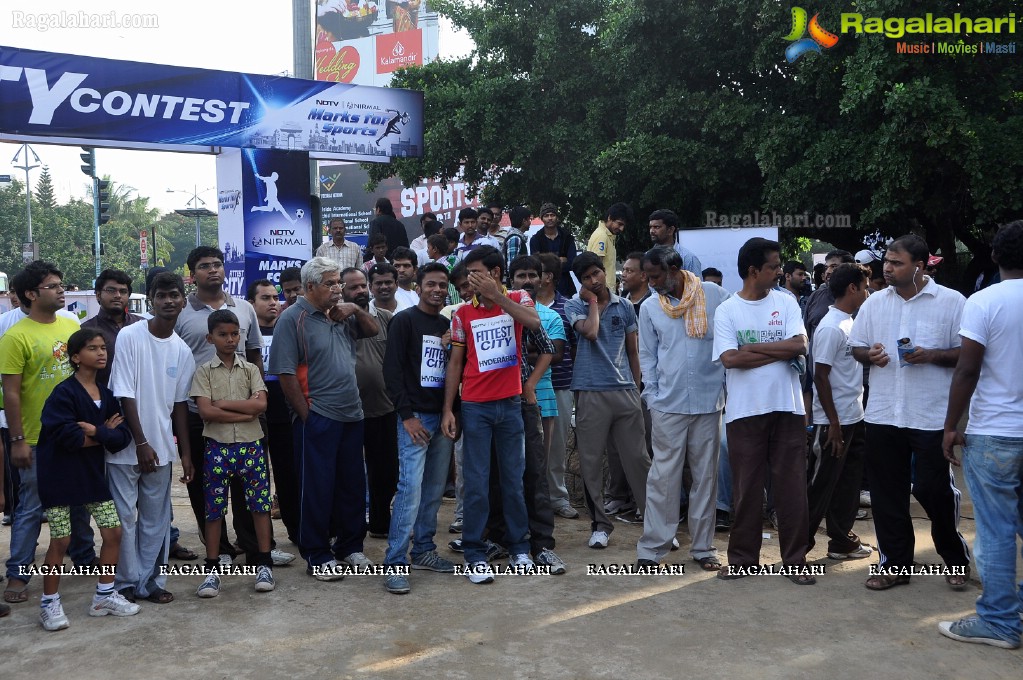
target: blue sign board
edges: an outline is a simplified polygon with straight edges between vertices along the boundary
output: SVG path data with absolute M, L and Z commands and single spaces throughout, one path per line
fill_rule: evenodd
M 423 96 L 421 92 L 271 76 L 237 73 L 59 54 L 0 46 L 0 135 L 125 142 L 124 146 L 157 144 L 304 151 L 318 157 L 335 156 L 383 163 L 393 157 L 421 157 L 423 145 Z

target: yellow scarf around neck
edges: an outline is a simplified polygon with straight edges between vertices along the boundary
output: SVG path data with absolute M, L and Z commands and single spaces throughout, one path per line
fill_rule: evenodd
M 705 295 L 700 280 L 691 272 L 683 270 L 679 273 L 685 277 L 683 295 L 677 305 L 672 305 L 667 296 L 659 294 L 658 298 L 662 309 L 669 318 L 676 319 L 685 318 L 687 336 L 695 338 L 702 338 L 706 335 L 708 328 Z

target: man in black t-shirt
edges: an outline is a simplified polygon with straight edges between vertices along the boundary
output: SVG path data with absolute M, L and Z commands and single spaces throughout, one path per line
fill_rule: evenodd
M 400 467 L 398 489 L 393 501 L 385 566 L 409 565 L 409 547 L 411 534 L 411 568 L 447 573 L 454 572 L 454 564 L 439 556 L 434 541 L 438 509 L 442 499 L 452 454 L 453 440 L 442 434 L 441 427 L 449 341 L 449 321 L 440 315 L 448 290 L 448 272 L 442 263 L 429 263 L 419 269 L 417 275 L 420 297 L 418 305 L 395 314 L 390 323 L 384 362 L 384 379 L 388 394 L 400 419 L 397 426 Z M 410 592 L 408 577 L 398 573 L 385 575 L 385 587 L 390 593 L 401 594 Z
M 267 408 L 265 415 L 264 427 L 276 494 L 281 517 L 292 543 L 298 546 L 299 512 L 298 479 L 296 473 L 293 435 L 290 412 L 277 376 L 266 372 L 264 379 L 267 389 Z M 277 289 L 268 279 L 254 281 L 250 286 L 245 297 L 255 310 L 263 340 L 262 355 L 264 371 L 268 370 L 274 327 L 280 313 L 280 303 Z

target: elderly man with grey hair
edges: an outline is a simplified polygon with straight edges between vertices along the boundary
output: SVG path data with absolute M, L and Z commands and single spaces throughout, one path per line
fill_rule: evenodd
M 355 374 L 357 338 L 374 337 L 379 329 L 376 319 L 356 304 L 341 301 L 342 281 L 339 265 L 330 259 L 315 256 L 300 269 L 304 295 L 282 313 L 275 327 L 268 372 L 279 376 L 281 387 L 295 415 L 295 445 L 300 492 L 299 528 L 298 541 L 310 575 L 324 581 L 339 580 L 346 571 L 338 562 L 357 568 L 371 565 L 362 550 L 365 536 L 366 484 L 362 453 L 363 441 L 363 413 Z

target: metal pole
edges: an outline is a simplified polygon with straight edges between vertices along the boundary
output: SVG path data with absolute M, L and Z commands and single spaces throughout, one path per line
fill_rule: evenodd
M 95 258 L 95 269 L 97 280 L 102 270 L 101 265 L 100 217 L 99 179 L 99 177 L 93 177 L 94 220 Z
M 201 244 L 201 233 L 200 218 L 197 214 L 196 219 L 196 247 L 199 247 Z M 192 206 L 194 208 L 198 208 L 198 198 L 197 185 L 194 184 L 193 189 L 193 200 L 194 202 Z
M 14 165 L 13 167 L 24 170 L 26 177 L 25 187 L 26 201 L 27 237 L 28 242 L 33 242 L 33 233 L 31 213 L 30 170 L 39 167 L 40 160 L 38 156 L 30 146 L 26 143 L 21 147 L 12 160 L 12 164 L 17 160 L 18 156 L 24 153 L 23 165 Z M 36 160 L 37 165 L 30 165 L 29 160 L 29 152 Z
M 25 170 L 26 180 L 25 186 L 26 196 L 26 207 L 27 229 L 28 242 L 33 242 L 33 232 L 31 214 L 31 199 L 30 190 L 29 169 L 26 164 Z M 27 153 L 26 155 L 26 161 L 27 159 Z

